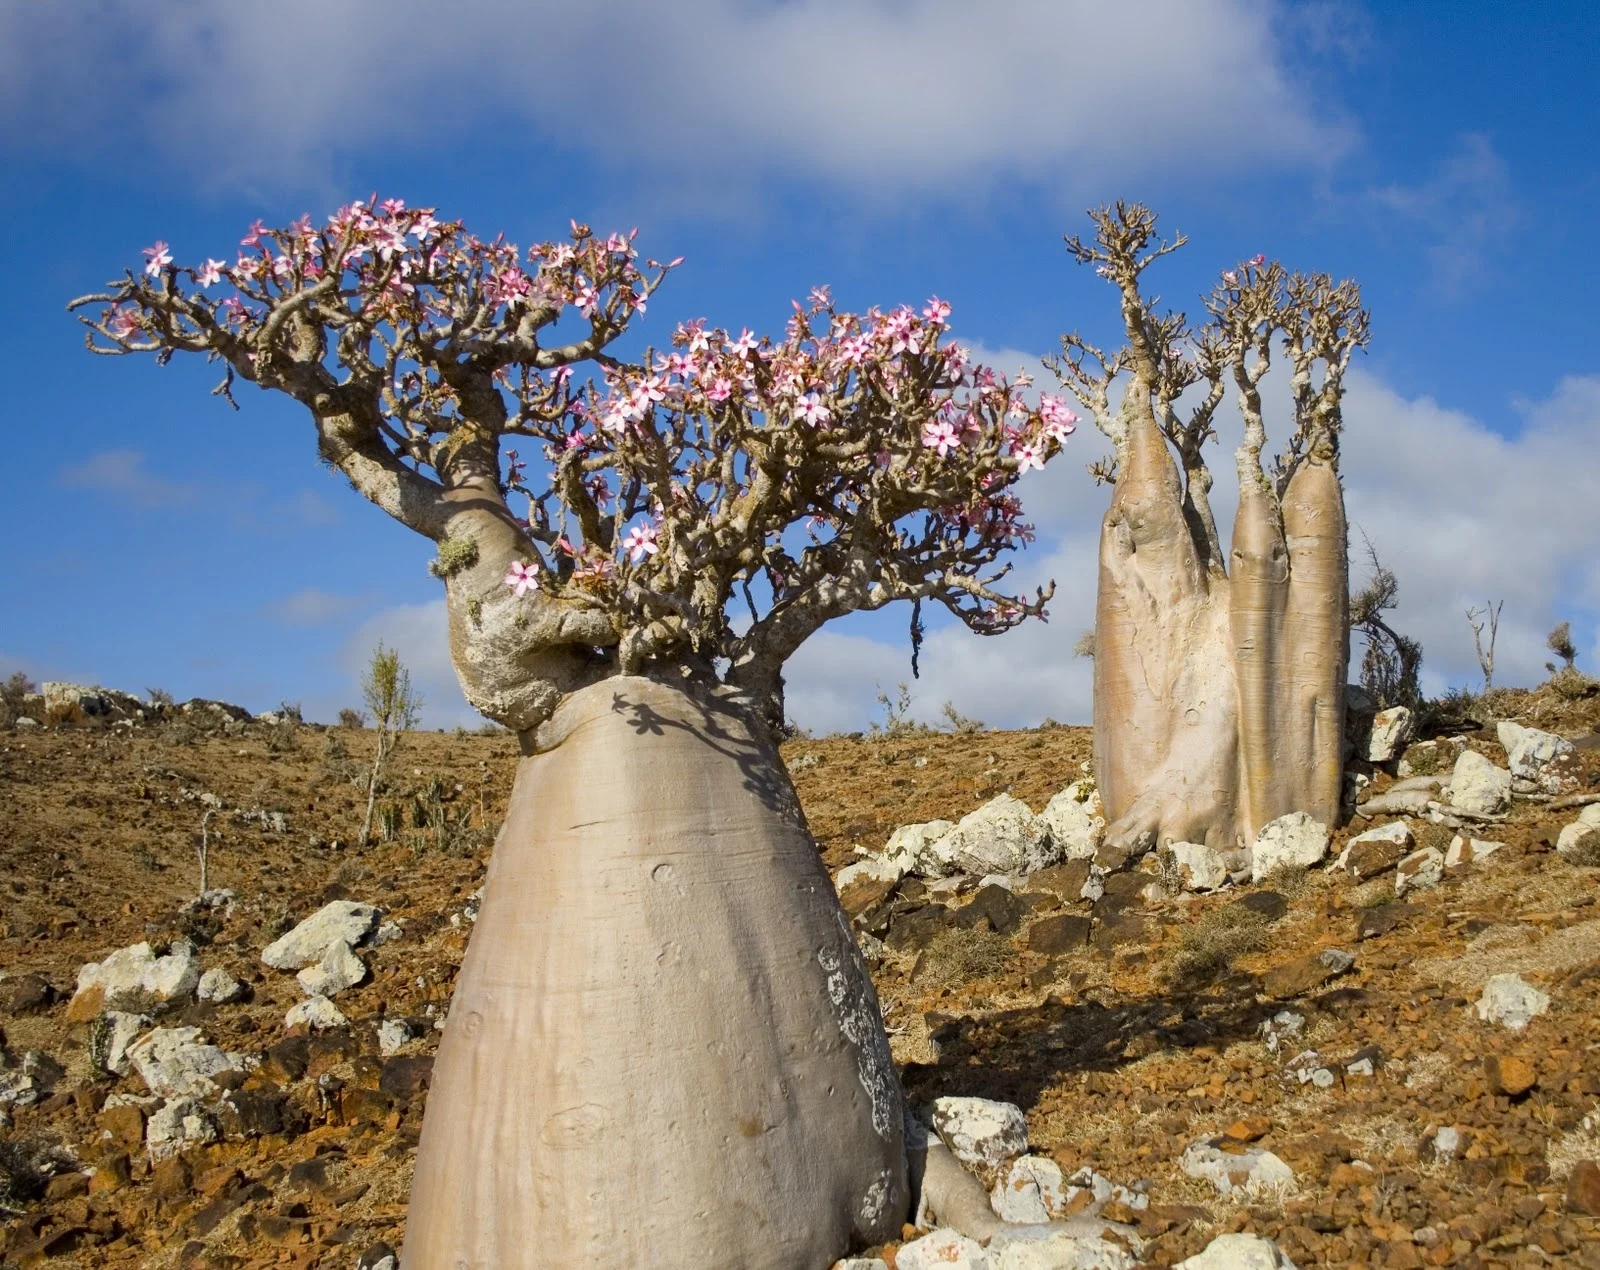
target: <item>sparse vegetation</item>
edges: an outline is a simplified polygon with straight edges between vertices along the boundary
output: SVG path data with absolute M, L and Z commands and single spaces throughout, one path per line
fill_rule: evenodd
M 946 700 L 941 709 L 941 717 L 950 731 L 957 734 L 969 734 L 984 731 L 986 726 L 982 721 L 962 715 L 950 700 Z
M 1552 690 L 1565 701 L 1578 701 L 1600 693 L 1600 681 L 1571 666 L 1564 666 L 1553 674 L 1548 682 Z
M 1371 573 L 1366 585 L 1350 597 L 1349 622 L 1351 634 L 1360 636 L 1366 644 L 1359 673 L 1362 686 L 1374 699 L 1381 710 L 1398 705 L 1414 709 L 1421 705 L 1420 673 L 1423 651 L 1419 642 L 1396 631 L 1383 616 L 1395 607 L 1398 601 L 1398 581 L 1394 573 L 1382 564 L 1372 543 L 1363 535 Z
M 913 979 L 920 986 L 947 987 L 997 975 L 1009 964 L 1015 952 L 1012 942 L 1004 936 L 983 926 L 942 930 L 920 955 L 913 970 Z
M 1185 929 L 1178 948 L 1168 963 L 1166 977 L 1173 988 L 1198 988 L 1216 980 L 1228 971 L 1238 957 L 1262 949 L 1267 941 L 1269 923 L 1265 916 L 1238 903 L 1230 903 L 1210 910 L 1196 922 Z
M 21 715 L 24 697 L 36 691 L 36 685 L 21 671 L 11 673 L 0 686 L 0 726 L 10 726 Z
M 386 649 L 380 639 L 363 680 L 364 699 L 373 719 L 377 734 L 373 762 L 367 784 L 367 807 L 358 841 L 364 844 L 370 841 L 374 807 L 384 766 L 399 742 L 401 733 L 417 726 L 423 700 L 412 690 L 409 672 L 402 665 L 397 651 Z
M 360 730 L 366 727 L 368 719 L 365 712 L 354 708 L 345 707 L 340 709 L 338 713 L 338 725 L 343 728 L 354 730 Z
M 1563 620 L 1555 626 L 1547 636 L 1546 646 L 1550 651 L 1563 660 L 1565 669 L 1573 669 L 1577 653 L 1571 638 L 1570 621 Z M 1547 669 L 1553 674 L 1557 672 L 1557 667 L 1552 663 L 1547 663 Z
M 1492 690 L 1498 624 L 1504 601 L 1496 603 L 1487 600 L 1481 609 L 1467 609 L 1466 620 L 1473 633 L 1475 651 L 1484 679 L 1484 692 Z

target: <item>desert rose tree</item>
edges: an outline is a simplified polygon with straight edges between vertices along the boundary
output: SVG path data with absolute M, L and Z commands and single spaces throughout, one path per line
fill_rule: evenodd
M 1091 243 L 1069 236 L 1068 250 L 1117 287 L 1128 344 L 1112 353 L 1070 334 L 1052 367 L 1114 445 L 1114 456 L 1095 473 L 1114 486 L 1100 537 L 1094 668 L 1095 769 L 1108 820 L 1105 863 L 1116 864 L 1158 843 L 1189 840 L 1223 848 L 1251 842 L 1262 825 L 1288 812 L 1305 811 L 1331 826 L 1340 807 L 1348 608 L 1346 521 L 1338 468 L 1343 380 L 1351 355 L 1368 340 L 1368 318 L 1355 283 L 1293 273 L 1259 256 L 1224 272 L 1207 299 L 1208 322 L 1195 332 L 1180 314 L 1159 314 L 1140 282 L 1144 269 L 1184 243 L 1159 241 L 1148 207 L 1120 204 L 1090 213 L 1097 230 Z M 1241 489 L 1226 558 L 1209 498 L 1212 482 L 1203 447 L 1216 437 L 1215 413 L 1231 392 L 1243 418 L 1243 437 L 1234 454 Z M 1290 405 L 1287 443 L 1269 467 L 1262 461 L 1267 439 L 1262 387 L 1276 345 L 1287 361 Z
M 908 1210 L 902 1109 L 877 1002 L 776 750 L 784 661 L 830 618 L 903 600 L 941 604 L 977 632 L 998 633 L 1042 612 L 1047 598 L 1002 593 L 1003 555 L 1030 535 L 1011 487 L 1058 451 L 1074 420 L 1059 398 L 1035 404 L 946 342 L 947 304 L 847 314 L 816 290 L 777 341 L 685 323 L 636 363 L 608 352 L 675 264 L 639 263 L 631 235 L 602 238 L 574 223 L 569 240 L 522 250 L 393 201 L 350 204 L 325 223 L 250 230 L 236 259 L 177 265 L 164 242 L 147 249 L 144 269 L 75 302 L 96 353 L 196 353 L 221 363 L 225 396 L 239 379 L 291 395 L 311 413 L 320 454 L 384 511 L 436 543 L 454 665 L 469 701 L 520 734 L 523 757 L 438 1058 L 417 1163 L 404 1255 L 408 1267 L 596 1265 L 824 1267 L 851 1248 L 896 1236 Z

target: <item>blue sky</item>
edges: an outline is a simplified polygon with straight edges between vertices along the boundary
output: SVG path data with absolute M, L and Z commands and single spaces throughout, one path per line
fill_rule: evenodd
M 803 0 L 580 6 L 482 1 L 439 9 L 411 0 L 286 1 L 275 6 L 0 1 L 0 204 L 10 232 L 9 308 L 21 318 L 0 348 L 13 407 L 0 588 L 0 669 L 236 700 L 255 710 L 297 699 L 319 718 L 356 699 L 355 670 L 380 634 L 403 647 L 442 725 L 471 719 L 449 675 L 429 544 L 391 523 L 316 462 L 309 421 L 291 404 L 246 388 L 237 414 L 209 395 L 212 367 L 90 357 L 63 304 L 138 262 L 140 247 L 165 238 L 181 262 L 226 255 L 255 216 L 277 224 L 380 190 L 523 243 L 561 235 L 571 215 L 605 230 L 638 226 L 644 253 L 688 258 L 652 303 L 640 335 L 660 342 L 683 317 L 778 333 L 793 298 L 824 282 L 847 307 L 947 298 L 957 333 L 1009 372 L 1053 350 L 1064 329 L 1115 340 L 1112 295 L 1061 248 L 1090 205 L 1121 197 L 1150 201 L 1191 243 L 1152 280 L 1171 305 L 1189 308 L 1217 270 L 1257 251 L 1360 280 L 1373 314 L 1374 344 L 1350 382 L 1345 469 L 1349 508 L 1402 581 L 1401 626 L 1423 638 L 1431 689 L 1476 678 L 1464 607 L 1504 597 L 1499 680 L 1529 683 L 1542 674 L 1544 631 L 1570 617 L 1589 670 L 1600 658 L 1600 353 L 1595 330 L 1599 101 L 1591 86 L 1600 8 L 1572 3 L 1289 4 L 1252 0 L 990 0 Z M 915 697 L 929 715 L 946 699 L 995 725 L 1088 717 L 1088 670 L 1069 650 L 1092 616 L 1094 537 L 1106 495 L 1082 472 L 1101 444 L 1083 427 L 1070 453 L 1023 486 L 1041 537 L 1018 568 L 1061 584 L 1050 624 L 991 641 L 936 628 Z M 791 708 L 810 727 L 858 726 L 874 712 L 874 688 L 908 677 L 903 614 L 892 611 L 824 632 L 792 667 Z M 1216 457 L 1221 510 L 1237 424 L 1228 418 Z

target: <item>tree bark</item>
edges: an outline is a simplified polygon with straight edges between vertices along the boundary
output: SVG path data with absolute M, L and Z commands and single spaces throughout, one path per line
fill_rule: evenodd
M 908 1205 L 901 1101 L 875 994 L 777 753 L 761 726 L 728 700 L 648 678 L 615 677 L 567 696 L 522 761 L 438 1057 L 417 1162 L 403 1262 L 413 1270 L 603 1265 L 822 1269 L 852 1249 L 896 1237 Z

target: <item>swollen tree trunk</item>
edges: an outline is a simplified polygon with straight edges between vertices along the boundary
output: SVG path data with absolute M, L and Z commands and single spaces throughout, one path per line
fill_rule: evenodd
M 1249 844 L 1263 825 L 1291 811 L 1306 811 L 1331 827 L 1340 808 L 1347 643 L 1346 526 L 1341 489 L 1332 453 L 1313 454 L 1300 463 L 1280 497 L 1259 466 L 1259 446 L 1248 443 L 1239 451 L 1240 495 L 1229 554 L 1229 572 L 1206 567 L 1208 548 L 1194 515 L 1185 516 L 1185 489 L 1164 438 L 1135 384 L 1123 403 L 1115 491 L 1102 526 L 1096 632 L 1095 709 L 1096 771 L 1110 822 L 1101 863 L 1117 866 L 1143 850 L 1172 841 L 1202 842 L 1221 848 Z
M 417 1162 L 403 1261 L 408 1268 L 603 1266 L 822 1269 L 851 1249 L 895 1237 L 908 1210 L 902 1107 L 875 994 L 774 746 L 746 713 L 726 700 L 643 677 L 615 677 L 568 695 L 522 761 L 439 1052 Z

